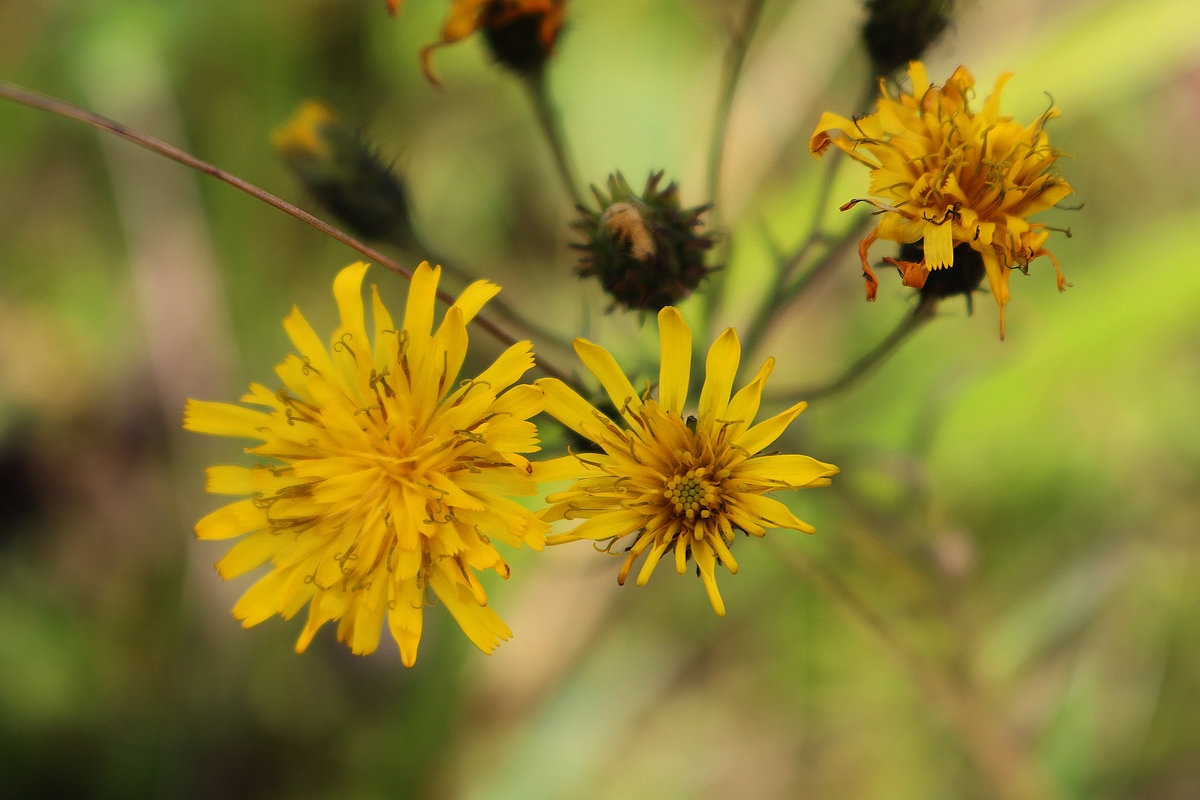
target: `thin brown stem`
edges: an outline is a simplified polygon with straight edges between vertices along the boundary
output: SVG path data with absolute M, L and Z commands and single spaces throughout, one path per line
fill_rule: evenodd
M 544 70 L 539 70 L 524 77 L 523 83 L 533 105 L 539 126 L 542 130 L 565 188 L 576 206 L 583 206 L 584 199 L 562 127 L 560 117 L 550 99 Z
M 743 351 L 750 354 L 760 345 L 775 318 L 776 313 L 782 310 L 804 293 L 822 276 L 839 263 L 847 246 L 861 235 L 862 222 L 853 225 L 829 245 L 822 258 L 794 283 L 788 286 L 784 269 L 777 271 L 765 303 L 748 328 L 743 344 Z M 822 241 L 820 236 L 809 237 L 808 248 Z M 799 259 L 806 254 L 804 250 L 799 252 Z
M 845 390 L 867 376 L 877 366 L 897 351 L 906 340 L 935 316 L 937 300 L 922 299 L 914 310 L 901 321 L 881 342 L 847 368 L 839 377 L 824 385 L 798 390 L 797 395 L 811 401 L 827 397 Z
M 112 133 L 139 146 L 224 182 L 284 212 L 357 251 L 371 260 L 407 279 L 411 279 L 412 272 L 381 253 L 293 204 L 166 142 L 95 113 L 53 97 L 32 91 L 4 81 L 0 81 L 0 97 L 43 111 L 80 122 Z M 472 321 L 503 345 L 510 346 L 520 341 L 480 313 Z M 572 384 L 568 375 L 539 360 L 536 366 L 546 374 Z M 453 304 L 455 298 L 440 288 L 437 293 L 438 298 L 448 304 Z

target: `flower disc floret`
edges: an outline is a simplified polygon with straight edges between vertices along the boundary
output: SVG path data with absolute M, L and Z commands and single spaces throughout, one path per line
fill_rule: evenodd
M 1002 74 L 980 113 L 971 109 L 975 80 L 961 65 L 942 87 L 931 84 L 924 66 L 915 60 L 908 68 L 911 89 L 892 96 L 883 80 L 875 114 L 853 120 L 826 111 L 810 140 L 810 151 L 817 157 L 832 144 L 871 169 L 870 198 L 851 200 L 843 210 L 863 201 L 878 208 L 879 222 L 859 247 L 869 300 L 876 297 L 878 282 L 867 258 L 870 247 L 879 238 L 904 244 L 924 241 L 921 261 L 898 261 L 905 286 L 922 287 L 931 270 L 952 269 L 955 245 L 965 244 L 981 255 L 991 290 L 1000 309 L 1001 339 L 1004 335 L 1004 310 L 1009 298 L 1008 280 L 1012 269 L 1027 270 L 1030 261 L 1046 255 L 1055 267 L 1060 292 L 1067 286 L 1055 256 L 1044 246 L 1053 228 L 1027 218 L 1058 203 L 1074 191 L 1058 172 L 1056 162 L 1062 153 L 1050 146 L 1045 126 L 1060 113 L 1053 105 L 1027 127 L 999 113 L 1002 90 L 1013 75 Z
M 372 285 L 372 327 L 369 335 L 360 290 L 367 265 L 359 263 L 342 270 L 333 283 L 341 320 L 328 349 L 295 307 L 283 324 L 297 351 L 275 369 L 283 387 L 276 392 L 254 383 L 240 405 L 188 400 L 183 426 L 192 431 L 259 441 L 245 451 L 257 459 L 252 466 L 218 466 L 208 469 L 209 492 L 247 496 L 208 515 L 195 525 L 199 539 L 240 539 L 216 566 L 226 580 L 268 564 L 271 568 L 239 599 L 233 614 L 248 627 L 277 614 L 289 619 L 307 605 L 309 617 L 295 648 L 303 652 L 323 623 L 339 619 L 338 638 L 360 655 L 376 650 L 385 620 L 408 667 L 416 661 L 424 608 L 434 597 L 449 610 L 468 637 L 486 653 L 512 634 L 489 605 L 477 572 L 489 569 L 507 578 L 510 570 L 494 543 L 542 548 L 547 525 L 509 497 L 537 493 L 526 454 L 538 450 L 536 427 L 528 420 L 545 406 L 542 390 L 514 383 L 534 364 L 529 342 L 515 344 L 475 378 L 457 382 L 467 351 L 467 324 L 499 288 L 482 280 L 466 288 L 433 332 L 434 304 L 440 271 L 422 263 L 412 277 L 404 320 L 397 326 Z
M 717 562 L 736 574 L 739 566 L 730 548 L 739 532 L 762 537 L 768 528 L 788 528 L 810 533 L 815 530 L 777 500 L 764 496 L 775 491 L 828 485 L 839 468 L 802 455 L 760 455 L 807 406 L 802 402 L 758 424 L 752 424 L 775 360 L 769 359 L 751 382 L 730 397 L 741 354 L 736 332 L 728 328 L 709 349 L 704 383 L 695 416 L 685 416 L 691 357 L 691 332 L 675 307 L 665 307 L 658 314 L 661 350 L 658 399 L 649 390 L 639 395 L 608 350 L 580 338 L 574 344 L 579 357 L 604 387 L 624 425 L 604 414 L 559 380 L 545 379 L 536 383 L 547 392 L 547 412 L 581 436 L 597 444 L 601 452 L 574 454 L 535 465 L 538 481 L 574 479 L 569 489 L 547 497 L 546 521 L 584 520 L 573 529 L 547 538 L 551 545 L 580 540 L 608 541 L 607 551 L 624 542 L 625 558 L 617 579 L 623 585 L 638 558 L 645 556 L 635 582 L 645 586 L 659 561 L 671 552 L 677 572 L 684 573 L 689 560 L 694 560 L 714 610 L 721 616 L 726 611 L 714 577 Z

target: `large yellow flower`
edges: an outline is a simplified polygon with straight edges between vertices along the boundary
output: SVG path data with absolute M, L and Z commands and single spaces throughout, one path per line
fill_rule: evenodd
M 839 468 L 802 455 L 761 454 L 807 406 L 802 402 L 754 426 L 764 384 L 775 364 L 769 358 L 749 384 L 730 397 L 740 358 L 740 345 L 734 329 L 727 329 L 709 349 L 704 383 L 695 416 L 685 416 L 692 349 L 691 332 L 675 307 L 664 307 L 659 314 L 661 365 L 657 400 L 637 392 L 608 351 L 581 338 L 574 345 L 583 363 L 598 378 L 626 425 L 619 425 L 557 379 L 543 379 L 536 383 L 547 392 L 547 413 L 599 446 L 603 452 L 574 454 L 538 464 L 538 480 L 577 478 L 568 490 L 549 496 L 545 520 L 583 519 L 572 531 L 548 537 L 549 544 L 581 540 L 609 541 L 608 550 L 625 538 L 627 554 L 617 580 L 623 584 L 637 558 L 646 553 L 636 584 L 645 585 L 662 556 L 673 550 L 676 569 L 682 574 L 690 557 L 694 559 L 716 614 L 724 616 L 724 605 L 716 585 L 715 566 L 720 561 L 734 574 L 739 568 L 730 548 L 738 531 L 762 537 L 767 528 L 788 528 L 809 533 L 815 529 L 795 516 L 782 502 L 763 496 L 770 492 L 827 485 Z
M 521 454 L 538 450 L 536 428 L 528 419 L 544 407 L 543 391 L 527 384 L 508 388 L 534 364 L 529 342 L 514 344 L 477 378 L 456 382 L 467 351 L 467 324 L 500 287 L 479 280 L 462 293 L 433 333 L 434 301 L 441 269 L 422 264 L 412 277 L 404 320 L 397 328 L 372 285 L 372 326 L 368 334 L 360 291 L 367 264 L 359 263 L 342 270 L 332 286 L 342 319 L 327 349 L 297 308 L 283 322 L 297 352 L 275 368 L 283 386 L 277 393 L 255 383 L 240 401 L 263 409 L 189 399 L 183 427 L 196 432 L 258 440 L 245 451 L 258 459 L 253 466 L 219 466 L 208 469 L 208 492 L 249 496 L 211 513 L 195 525 L 199 539 L 241 538 L 216 566 L 223 579 L 233 578 L 270 562 L 271 569 L 237 602 L 233 613 L 248 627 L 277 614 L 289 619 L 307 604 L 310 614 L 295 648 L 302 652 L 325 621 L 340 620 L 337 637 L 360 655 L 376 650 L 385 618 L 407 667 L 416 662 L 424 606 L 436 596 L 474 643 L 487 652 L 512 634 L 491 607 L 476 572 L 490 569 L 507 578 L 510 570 L 493 543 L 542 548 L 547 525 L 509 497 L 537 493 L 529 462 Z
M 931 270 L 952 268 L 954 246 L 964 243 L 981 254 L 991 290 L 1000 308 L 1001 339 L 1004 335 L 1004 308 L 1009 298 L 1008 278 L 1013 268 L 1026 270 L 1030 261 L 1044 255 L 1055 265 L 1060 292 L 1067 286 L 1055 257 L 1044 246 L 1052 229 L 1041 223 L 1030 223 L 1027 218 L 1058 203 L 1074 191 L 1058 172 L 1055 163 L 1061 153 L 1050 146 L 1044 126 L 1060 112 L 1052 106 L 1028 127 L 999 114 L 1001 91 L 1012 75 L 1002 74 L 980 113 L 973 112 L 968 103 L 974 94 L 974 78 L 960 66 L 943 87 L 931 85 L 922 62 L 911 62 L 908 73 L 912 89 L 891 97 L 883 80 L 875 114 L 853 120 L 826 111 L 810 140 L 810 152 L 819 156 L 831 143 L 871 169 L 870 199 L 850 201 L 843 210 L 858 202 L 869 202 L 882 212 L 877 226 L 859 246 L 869 299 L 875 299 L 878 282 L 868 262 L 868 249 L 878 237 L 902 243 L 924 242 L 921 262 L 898 262 L 905 285 L 920 288 Z

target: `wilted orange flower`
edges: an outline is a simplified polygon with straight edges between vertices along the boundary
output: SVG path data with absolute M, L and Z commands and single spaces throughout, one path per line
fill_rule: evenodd
M 964 243 L 981 254 L 992 293 L 1000 307 L 1001 339 L 1004 335 L 1004 308 L 1009 298 L 1008 278 L 1013 268 L 1026 271 L 1030 261 L 1046 255 L 1055 267 L 1061 292 L 1067 285 L 1054 255 L 1043 246 L 1054 228 L 1027 219 L 1059 202 L 1074 191 L 1057 170 L 1056 161 L 1062 153 L 1050 146 L 1044 126 L 1061 113 L 1053 105 L 1028 127 L 999 114 L 1001 92 L 1012 73 L 1001 75 L 979 114 L 969 108 L 976 81 L 965 68 L 959 67 L 943 87 L 930 84 L 924 64 L 914 61 L 909 66 L 910 89 L 891 97 L 883 80 L 876 113 L 856 120 L 825 112 L 810 140 L 810 151 L 817 157 L 833 144 L 871 169 L 870 198 L 854 199 L 842 209 L 864 201 L 880 209 L 879 222 L 859 247 L 869 299 L 875 299 L 878 282 L 868 262 L 869 247 L 879 238 L 905 243 L 923 242 L 923 257 L 919 262 L 893 261 L 901 268 L 904 285 L 921 288 L 930 271 L 954 267 L 953 247 Z

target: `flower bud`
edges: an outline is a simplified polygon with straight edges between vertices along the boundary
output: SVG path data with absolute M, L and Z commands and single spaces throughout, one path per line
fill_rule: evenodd
M 421 54 L 422 69 L 432 84 L 441 85 L 432 68 L 432 53 L 434 49 L 462 40 L 478 29 L 482 29 L 490 54 L 499 64 L 521 75 L 537 75 L 552 55 L 564 21 L 567 0 L 454 0 L 442 29 L 440 40 L 423 48 Z
M 311 99 L 300 106 L 290 120 L 273 133 L 271 142 L 310 194 L 356 236 L 369 239 L 384 239 L 402 245 L 410 236 L 406 193 L 400 180 L 359 135 L 347 128 L 328 107 Z
M 700 218 L 710 205 L 684 209 L 680 205 L 676 184 L 671 183 L 661 190 L 657 187 L 665 174 L 661 171 L 651 174 L 641 195 L 636 195 L 619 172 L 609 176 L 607 195 L 595 186 L 591 187 L 598 204 L 597 211 L 579 206 L 580 217 L 571 224 L 586 236 L 586 242 L 570 245 L 584 252 L 577 272 L 584 277 L 595 275 L 615 302 L 632 309 L 657 310 L 680 301 L 696 289 L 703 278 L 714 269 L 704 264 L 706 252 L 713 245 L 713 239 L 702 231 Z
M 924 257 L 923 239 L 913 243 L 901 244 L 899 259 L 883 259 L 900 269 L 904 284 L 918 288 L 922 302 L 932 302 L 960 294 L 965 296 L 969 315 L 973 310 L 972 295 L 979 290 L 986 273 L 982 255 L 967 244 L 961 243 L 953 247 L 953 264 L 949 268 L 926 270 L 920 267 Z
M 946 28 L 953 5 L 952 0 L 866 0 L 867 17 L 862 29 L 863 42 L 872 61 L 874 75 L 885 77 L 909 62 L 920 59 L 927 48 L 937 40 Z

